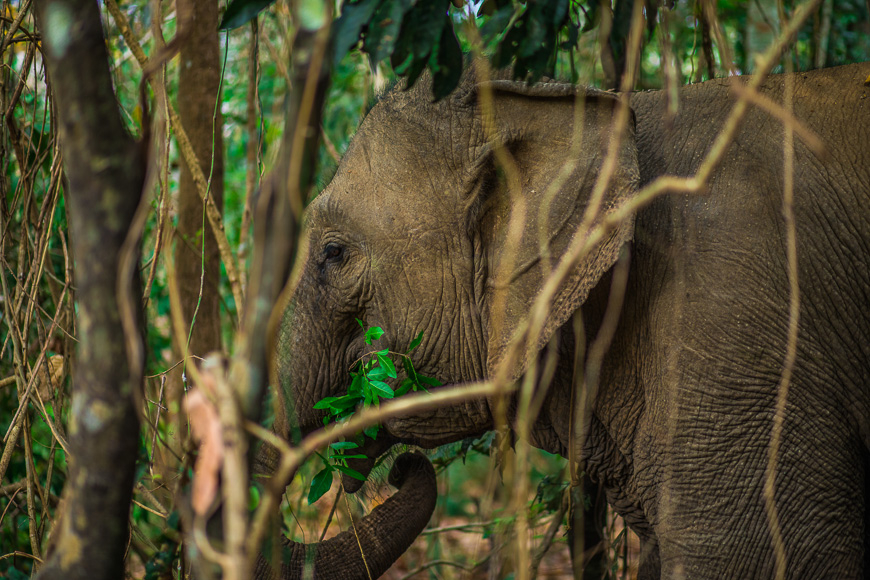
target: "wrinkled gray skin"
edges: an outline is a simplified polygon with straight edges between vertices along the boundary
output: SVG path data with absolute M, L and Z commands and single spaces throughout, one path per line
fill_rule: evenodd
M 774 553 L 764 507 L 763 484 L 780 376 L 786 359 L 789 297 L 783 197 L 783 126 L 768 114 L 753 107 L 703 195 L 667 194 L 640 210 L 632 223 L 611 232 L 560 289 L 537 350 L 552 337 L 558 338 L 558 365 L 542 411 L 532 429 L 531 444 L 567 457 L 573 445 L 581 465 L 644 543 L 643 578 L 768 578 L 774 575 Z M 284 408 L 278 426 L 288 438 L 318 428 L 323 417 L 311 408 L 322 397 L 344 393 L 351 364 L 369 350 L 355 317 L 385 330 L 384 345 L 402 353 L 421 329 L 425 339 L 414 355 L 415 368 L 448 384 L 468 383 L 490 376 L 509 336 L 526 314 L 551 263 L 542 256 L 538 224 L 545 228 L 552 260 L 563 252 L 581 219 L 610 140 L 615 96 L 553 84 L 534 87 L 493 80 L 494 128 L 513 159 L 529 218 L 513 262 L 505 249 L 511 203 L 503 180 L 498 177 L 477 97 L 480 91 L 469 74 L 454 95 L 432 105 L 427 84 L 387 95 L 365 119 L 329 187 L 309 206 L 307 217 L 310 250 L 279 340 L 279 356 Z M 855 578 L 869 572 L 867 481 L 870 366 L 870 89 L 863 86 L 870 64 L 860 64 L 794 75 L 794 115 L 824 140 L 828 154 L 820 159 L 796 139 L 794 185 L 800 291 L 799 338 L 776 471 L 776 503 L 790 578 Z M 682 88 L 678 116 L 666 124 L 664 93 L 641 93 L 631 96 L 635 127 L 623 140 L 614 177 L 603 201 L 605 211 L 660 175 L 693 176 L 734 104 L 733 85 L 747 80 L 733 77 Z M 572 382 L 575 344 L 591 344 L 598 335 L 620 253 L 630 259 L 621 316 L 601 365 L 599 386 L 585 440 L 570 428 L 570 409 L 582 390 Z M 488 400 L 392 421 L 366 452 L 374 458 L 397 440 L 432 447 L 492 429 L 494 413 Z M 777 103 L 783 102 L 785 76 L 767 79 L 761 93 Z M 575 119 L 583 119 L 583 144 L 571 154 Z M 577 162 L 560 187 L 549 187 L 570 158 Z M 502 320 L 493 314 L 500 295 L 509 315 Z M 578 310 L 582 317 L 582 343 L 572 331 Z M 575 116 L 574 102 L 585 104 L 583 117 Z

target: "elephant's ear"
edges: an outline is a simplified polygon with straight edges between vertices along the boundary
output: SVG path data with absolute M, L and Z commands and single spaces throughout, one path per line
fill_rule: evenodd
M 593 220 L 584 214 L 593 202 L 594 189 L 611 145 L 619 99 L 614 95 L 564 84 L 550 83 L 532 86 L 498 79 L 479 87 L 492 89 L 492 111 L 481 113 L 491 124 L 489 134 L 495 133 L 509 155 L 508 163 L 498 171 L 498 158 L 489 147 L 475 165 L 473 219 L 482 242 L 486 276 L 485 298 L 490 329 L 487 370 L 492 375 L 515 331 L 526 322 L 531 306 L 560 259 L 578 236 L 584 238 L 637 189 L 639 174 L 632 116 L 619 141 L 616 163 Z M 586 253 L 553 295 L 550 312 L 535 344 L 526 345 L 510 371 L 515 379 L 525 370 L 528 361 L 573 314 L 602 276 L 614 265 L 624 244 L 633 237 L 633 220 L 628 220 L 611 229 Z M 512 222 L 510 215 L 524 207 L 525 220 Z M 511 189 L 523 199 L 512 199 Z M 521 223 L 521 229 L 510 224 Z M 586 218 L 589 227 L 582 227 Z

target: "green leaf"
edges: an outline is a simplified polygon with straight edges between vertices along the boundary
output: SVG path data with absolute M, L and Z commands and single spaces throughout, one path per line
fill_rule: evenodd
M 328 397 L 315 404 L 314 409 L 329 409 L 333 411 L 333 414 L 355 407 L 359 402 L 361 396 L 347 395 L 339 397 Z
M 351 441 L 341 441 L 330 444 L 330 448 L 339 450 L 344 449 L 354 449 L 359 447 L 358 444 Z
M 391 62 L 396 73 L 407 77 L 406 88 L 411 88 L 428 62 L 429 56 L 437 51 L 438 44 L 445 21 L 443 17 L 447 13 L 449 0 L 429 0 L 417 2 L 405 16 L 401 28 L 400 33 L 391 57 Z
M 366 477 L 357 471 L 353 469 L 339 464 L 332 466 L 337 470 L 343 473 L 361 481 L 366 481 Z
M 372 341 L 377 340 L 383 336 L 384 332 L 382 328 L 378 327 L 370 327 L 365 334 L 365 342 L 370 345 L 372 344 Z
M 381 366 L 377 366 L 370 370 L 366 375 L 369 380 L 383 380 L 389 377 L 388 371 Z
M 443 385 L 438 379 L 417 374 L 418 380 L 421 385 L 423 384 L 428 385 L 434 387 L 438 387 Z
M 418 380 L 418 375 L 410 359 L 404 356 L 402 360 L 403 367 L 409 379 L 416 383 Z
M 323 399 L 314 404 L 313 408 L 319 410 L 328 409 L 332 408 L 332 403 L 340 398 L 338 397 L 327 397 Z
M 334 65 L 337 66 L 345 55 L 359 40 L 363 28 L 368 25 L 381 0 L 361 0 L 357 2 L 344 4 L 341 15 L 332 25 L 331 37 L 333 41 L 333 51 Z M 361 326 L 364 324 L 357 319 Z
M 415 381 L 410 378 L 405 378 L 401 383 L 398 389 L 394 390 L 397 397 L 405 394 L 411 390 L 411 388 L 415 386 Z
M 389 399 L 394 398 L 395 394 L 393 390 L 389 385 L 382 381 L 376 380 L 372 380 L 370 384 L 372 388 L 380 397 Z
M 347 455 L 341 454 L 334 454 L 329 456 L 332 459 L 338 459 L 342 460 L 353 459 L 367 459 L 368 457 L 362 454 Z
M 388 56 L 393 52 L 399 33 L 403 17 L 410 6 L 410 0 L 382 0 L 379 6 L 372 17 L 366 33 L 363 46 L 365 51 L 370 55 L 371 61 L 375 65 Z
M 245 24 L 256 17 L 261 11 L 275 2 L 275 0 L 232 0 L 228 6 L 219 25 L 219 30 L 229 30 L 237 28 Z
M 453 24 L 449 16 L 445 15 L 437 56 L 437 69 L 433 75 L 433 97 L 437 101 L 445 97 L 457 86 L 461 76 L 463 65 L 463 58 L 460 45 L 453 29 Z
M 249 486 L 249 495 L 248 510 L 253 511 L 259 506 L 260 502 L 260 493 L 259 489 L 255 486 Z
M 480 31 L 482 38 L 486 41 L 493 40 L 504 32 L 511 20 L 515 11 L 515 7 L 511 4 L 507 5 L 494 11 L 490 18 L 482 25 Z M 523 8 L 516 8 L 521 10 Z
M 438 379 L 422 375 L 418 375 L 419 382 L 425 384 L 436 387 L 442 386 L 442 383 Z
M 374 440 L 375 439 L 380 428 L 380 426 L 378 425 L 374 425 L 370 427 L 369 427 L 364 430 L 364 434 L 368 437 Z
M 315 475 L 312 481 L 308 496 L 308 504 L 310 505 L 317 501 L 321 497 L 330 489 L 332 482 L 332 477 L 333 467 L 327 466 Z
M 379 353 L 376 355 L 381 367 L 385 370 L 388 377 L 393 378 L 397 378 L 397 374 L 395 366 L 393 362 L 389 357 L 384 354 Z
M 348 388 L 348 396 L 354 396 L 361 397 L 363 393 L 363 382 L 364 378 L 363 373 L 359 372 L 360 373 L 352 373 L 353 378 L 351 384 Z
M 413 339 L 409 347 L 406 352 L 407 355 L 421 344 L 424 332 L 422 329 L 415 339 Z

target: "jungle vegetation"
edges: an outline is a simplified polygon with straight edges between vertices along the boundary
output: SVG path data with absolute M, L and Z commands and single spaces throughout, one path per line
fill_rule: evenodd
M 801 71 L 866 60 L 870 54 L 870 2 L 863 0 L 608 0 L 356 0 L 234 0 L 228 4 L 213 0 L 3 0 L 0 10 L 0 191 L 0 344 L 0 578 L 177 579 L 192 577 L 245 578 L 246 559 L 268 526 L 309 542 L 350 524 L 389 492 L 371 483 L 362 495 L 344 496 L 317 455 L 299 469 L 290 487 L 277 493 L 247 475 L 251 456 L 261 438 L 268 438 L 270 320 L 292 269 L 302 206 L 327 183 L 361 119 L 383 91 L 402 78 L 411 81 L 428 69 L 435 79 L 433 99 L 448 95 L 471 56 L 489 58 L 495 67 L 514 66 L 515 76 L 532 82 L 546 75 L 613 90 L 665 90 L 726 75 L 752 74 L 758 59 L 799 12 L 807 15 L 773 72 Z M 569 492 L 562 459 L 539 453 L 530 455 L 530 496 L 517 501 L 502 487 L 497 469 L 512 453 L 491 436 L 438 449 L 432 458 L 442 475 L 439 505 L 430 528 L 395 566 L 388 577 L 485 577 L 571 574 L 562 545 Z M 604 554 L 613 577 L 632 577 L 630 535 L 614 514 L 607 514 L 612 541 Z M 517 516 L 531 522 L 534 570 L 511 572 L 508 547 Z M 222 497 L 226 517 L 242 526 L 226 535 L 218 526 L 196 530 L 193 514 L 208 510 Z M 280 522 L 267 520 L 266 506 L 279 506 Z M 223 427 L 222 443 L 201 431 Z M 262 199 L 272 200 L 268 212 L 256 212 Z M 639 39 L 637 55 L 630 54 L 632 34 Z

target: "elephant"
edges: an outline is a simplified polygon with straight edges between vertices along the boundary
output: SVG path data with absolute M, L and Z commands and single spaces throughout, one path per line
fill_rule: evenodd
M 318 400 L 346 393 L 349 368 L 371 349 L 356 318 L 385 330 L 381 347 L 402 353 L 422 330 L 424 339 L 411 355 L 416 370 L 449 386 L 473 384 L 502 371 L 513 382 L 528 372 L 541 410 L 525 429 L 530 445 L 573 459 L 643 542 L 640 578 L 772 578 L 783 563 L 785 578 L 851 578 L 870 574 L 868 471 L 870 428 L 870 93 L 870 62 L 768 77 L 757 88 L 762 98 L 780 104 L 789 95 L 793 118 L 824 142 L 823 152 L 786 137 L 782 111 L 751 105 L 701 191 L 670 190 L 631 206 L 639 191 L 662 176 L 694 177 L 751 77 L 722 78 L 680 88 L 674 115 L 666 90 L 617 95 L 550 80 L 528 85 L 502 72 L 483 79 L 474 65 L 450 96 L 433 103 L 429 79 L 386 93 L 365 117 L 329 185 L 307 206 L 299 275 L 276 339 L 277 391 L 276 432 L 292 440 L 323 425 Z M 429 449 L 495 429 L 496 402 L 486 397 L 388 420 L 375 440 L 367 439 L 356 467 L 366 474 L 376 458 L 398 442 Z M 500 368 L 511 349 L 511 337 L 529 321 L 530 306 L 549 287 L 549 312 L 515 358 Z M 388 521 L 372 513 L 369 524 L 412 543 L 420 522 Z M 590 242 L 555 289 L 546 285 L 561 259 L 579 240 Z M 520 432 L 519 395 L 512 394 L 505 411 L 510 426 Z M 772 492 L 778 527 L 773 531 L 764 494 Z M 392 564 L 368 558 L 373 578 Z M 785 187 L 793 191 L 792 213 L 783 211 Z M 624 109 L 629 106 L 625 130 L 614 123 Z M 774 464 L 769 463 L 772 440 L 779 442 Z M 583 421 L 572 418 L 585 396 Z

